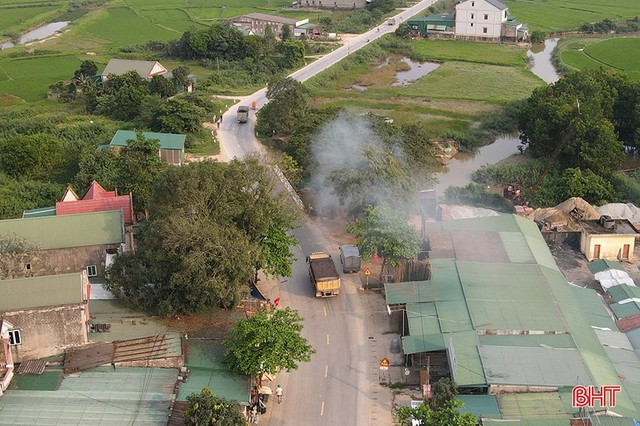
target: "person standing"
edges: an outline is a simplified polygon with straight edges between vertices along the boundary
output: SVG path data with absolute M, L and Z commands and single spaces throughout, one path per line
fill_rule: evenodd
M 279 385 L 277 385 L 276 392 L 277 399 L 279 404 L 282 402 L 283 390 L 281 386 Z

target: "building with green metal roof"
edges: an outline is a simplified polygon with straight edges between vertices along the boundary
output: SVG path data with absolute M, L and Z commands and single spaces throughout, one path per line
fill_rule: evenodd
M 26 256 L 18 263 L 9 255 L 0 254 L 0 261 L 15 276 L 33 276 L 59 274 L 59 273 L 86 270 L 89 277 L 102 276 L 108 261 L 118 252 L 131 250 L 133 242 L 130 234 L 125 235 L 123 212 L 115 210 L 102 212 L 37 217 L 4 220 L 0 220 L 0 238 L 24 241 L 36 255 Z
M 160 146 L 159 153 L 159 157 L 164 161 L 170 164 L 177 165 L 182 165 L 184 160 L 186 135 L 178 134 L 151 132 L 141 132 L 146 139 L 153 140 L 157 140 Z M 130 140 L 136 140 L 138 134 L 134 131 L 124 130 L 118 130 L 108 145 L 110 147 L 123 147 L 127 146 Z
M 427 354 L 431 353 L 431 366 L 440 371 L 448 371 L 458 386 L 498 391 L 506 388 L 541 387 L 551 390 L 583 384 L 603 385 L 620 384 L 622 388 L 614 412 L 626 416 L 639 416 L 640 409 L 640 378 L 635 374 L 625 374 L 628 368 L 640 370 L 640 359 L 627 339 L 622 352 L 616 349 L 626 337 L 618 332 L 613 319 L 600 297 L 595 291 L 568 284 L 558 267 L 535 223 L 514 214 L 427 224 L 432 272 L 431 279 L 427 281 L 385 284 L 385 293 L 390 311 L 403 311 L 406 331 L 402 339 L 404 354 L 411 356 L 414 366 L 425 362 Z M 500 404 L 523 406 L 518 398 L 528 398 L 533 412 L 545 413 L 543 405 L 550 403 L 535 396 L 525 397 L 507 397 L 499 402 L 503 418 L 528 418 L 517 411 L 510 417 Z M 564 409 L 556 392 L 557 407 L 543 416 L 553 418 L 558 414 L 566 422 L 568 414 L 577 411 Z M 597 335 L 595 330 L 614 330 L 616 334 Z M 446 360 L 446 365 L 438 365 L 438 360 Z

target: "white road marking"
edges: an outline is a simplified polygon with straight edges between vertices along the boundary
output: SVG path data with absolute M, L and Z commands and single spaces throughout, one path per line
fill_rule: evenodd
M 330 343 L 330 341 L 329 334 L 326 335 L 326 340 L 328 346 Z
M 325 317 L 327 317 L 327 312 L 326 307 L 323 306 L 324 314 Z
M 323 416 L 324 412 L 324 401 L 322 401 L 321 405 L 320 416 Z
M 325 373 L 324 377 L 326 378 L 328 375 L 328 365 L 326 365 L 325 368 Z

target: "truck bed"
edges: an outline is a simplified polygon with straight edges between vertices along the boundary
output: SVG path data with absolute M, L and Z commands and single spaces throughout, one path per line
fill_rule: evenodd
M 326 258 L 324 259 L 313 259 L 310 263 L 310 267 L 313 275 L 316 281 L 322 281 L 335 280 L 339 278 L 339 275 L 331 258 Z

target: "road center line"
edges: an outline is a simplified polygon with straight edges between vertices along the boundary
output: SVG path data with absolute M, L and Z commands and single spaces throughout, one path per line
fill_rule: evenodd
M 329 334 L 326 335 L 326 340 L 328 346 L 330 343 L 330 341 Z
M 321 406 L 320 416 L 323 416 L 324 412 L 324 401 L 322 401 Z
M 325 373 L 324 377 L 326 378 L 328 375 L 328 365 L 326 365 L 325 368 Z
M 327 312 L 326 307 L 323 306 L 324 314 L 325 317 L 327 317 Z

